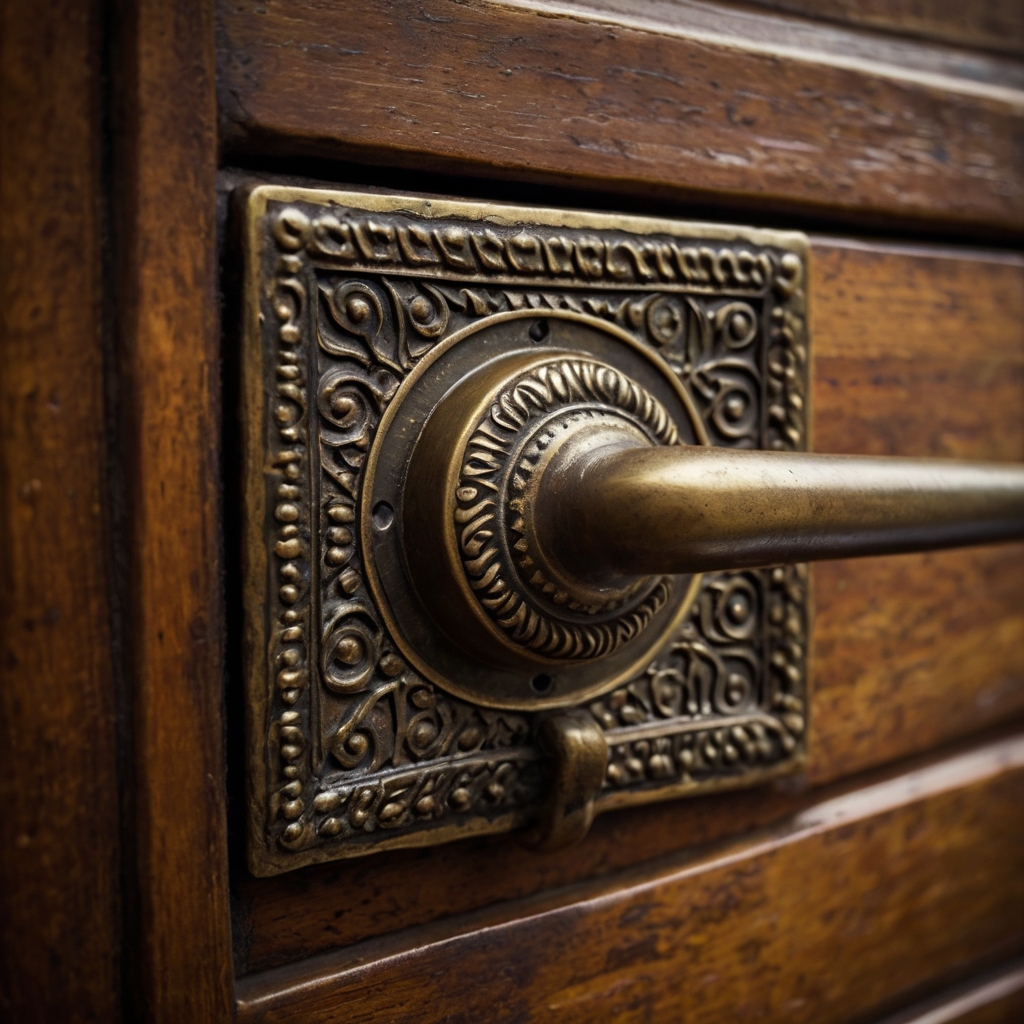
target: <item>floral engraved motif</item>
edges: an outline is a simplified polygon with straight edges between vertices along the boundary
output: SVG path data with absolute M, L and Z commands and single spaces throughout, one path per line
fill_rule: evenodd
M 367 585 L 359 529 L 364 468 L 382 417 L 414 366 L 452 335 L 495 315 L 535 311 L 538 317 L 576 316 L 613 325 L 666 363 L 690 395 L 712 445 L 797 450 L 806 446 L 807 345 L 804 259 L 786 246 L 605 228 L 527 227 L 454 214 L 425 216 L 348 207 L 310 195 L 267 201 L 249 255 L 259 316 L 250 325 L 262 359 L 264 525 L 267 569 L 260 647 L 265 764 L 254 774 L 264 816 L 252 826 L 278 871 L 302 863 L 430 838 L 455 824 L 497 832 L 527 822 L 544 793 L 544 762 L 535 743 L 535 715 L 476 706 L 422 679 L 402 658 Z M 689 613 L 670 642 L 638 676 L 585 706 L 604 730 L 610 752 L 601 800 L 622 802 L 623 794 L 729 785 L 780 770 L 801 752 L 806 725 L 806 569 L 786 567 L 705 576 Z M 667 576 L 621 609 L 574 608 L 579 626 L 554 629 L 540 611 L 559 596 L 517 547 L 516 508 L 496 509 L 484 482 L 503 470 L 510 440 L 560 403 L 585 401 L 626 412 L 659 444 L 679 443 L 665 409 L 621 375 L 583 359 L 554 361 L 544 372 L 518 381 L 480 424 L 469 444 L 456 499 L 464 566 L 482 605 L 513 641 L 552 657 L 590 656 L 611 651 L 664 605 L 674 581 Z M 504 546 L 492 543 L 496 528 L 506 531 Z
M 709 574 L 680 634 L 640 677 L 591 704 L 590 711 L 605 730 L 610 752 L 605 784 L 606 791 L 628 786 L 663 785 L 669 780 L 684 785 L 712 775 L 722 779 L 739 776 L 750 766 L 775 764 L 792 754 L 805 731 L 803 688 L 806 626 L 804 612 L 806 566 L 788 566 L 765 571 Z
M 655 443 L 677 445 L 679 435 L 665 408 L 645 390 L 609 366 L 588 360 L 556 359 L 516 378 L 497 398 L 469 440 L 455 496 L 454 519 L 459 536 L 463 568 L 480 605 L 513 642 L 551 658 L 572 659 L 603 657 L 638 635 L 668 600 L 673 585 L 670 577 L 661 578 L 640 601 L 601 621 L 573 623 L 550 614 L 530 596 L 550 597 L 554 605 L 595 615 L 612 609 L 581 606 L 548 582 L 530 555 L 522 529 L 522 496 L 531 467 L 550 436 L 541 426 L 537 435 L 533 428 L 550 413 L 584 403 L 590 408 L 618 410 L 643 428 Z M 501 508 L 502 478 L 511 471 L 511 498 L 506 509 Z M 502 531 L 510 534 L 507 547 L 499 541 Z

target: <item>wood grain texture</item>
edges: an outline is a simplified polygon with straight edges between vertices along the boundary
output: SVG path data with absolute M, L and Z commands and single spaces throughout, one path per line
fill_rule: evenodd
M 20 1022 L 83 1021 L 114 1022 L 120 1020 L 120 855 L 107 548 L 110 510 L 105 479 L 106 445 L 103 382 L 102 180 L 100 154 L 100 4 L 49 0 L 31 7 L 6 0 L 0 6 L 0 427 L 0 795 L 4 817 L 0 835 L 0 1019 Z
M 206 4 L 129 0 L 118 11 L 115 196 L 117 200 L 118 298 L 128 534 L 130 689 L 134 702 L 134 836 L 138 911 L 136 954 L 139 1017 L 158 1023 L 227 1021 L 232 1010 L 225 826 L 225 776 L 221 737 L 222 601 L 219 582 L 218 354 L 215 239 L 215 122 L 212 13 Z
M 1024 943 L 1024 877 L 1019 868 L 1024 787 L 1024 736 L 1017 735 L 845 793 L 829 794 L 776 828 L 692 858 L 675 858 L 614 878 L 462 921 L 241 980 L 238 986 L 239 1021 L 316 1023 L 388 1020 L 582 1021 L 684 1019 L 690 1024 L 755 1018 L 766 1021 L 852 1021 L 924 983 Z
M 813 573 L 815 619 L 812 660 L 812 718 L 809 778 L 818 783 L 933 746 L 1024 710 L 1024 546 L 1014 546 L 820 564 Z
M 757 6 L 891 32 L 917 36 L 1024 56 L 1024 7 L 1016 0 L 906 0 L 749 0 Z
M 814 247 L 811 318 L 814 378 L 812 444 L 817 451 L 1024 461 L 1024 262 L 1018 256 L 818 240 Z M 812 570 L 815 616 L 812 657 L 811 779 L 821 782 L 931 746 L 1024 709 L 1024 546 L 1011 546 L 818 564 Z
M 782 58 L 848 65 L 859 61 L 860 70 L 879 65 L 881 74 L 891 76 L 895 70 L 932 73 L 982 83 L 1021 87 L 1022 66 L 1012 56 L 969 49 L 966 41 L 955 37 L 946 41 L 958 44 L 937 46 L 917 39 L 912 34 L 856 28 L 854 20 L 828 14 L 827 0 L 820 15 L 809 9 L 820 5 L 794 0 L 794 8 L 805 7 L 796 16 L 774 6 L 773 0 L 753 5 L 712 0 L 500 0 L 503 4 L 579 17 L 584 15 L 663 33 L 677 33 L 743 49 L 757 49 L 775 53 Z
M 812 443 L 814 450 L 1017 461 L 1024 459 L 1024 261 L 1016 254 L 967 249 L 855 242 L 822 238 L 814 239 L 810 289 L 810 326 L 814 361 Z
M 529 6 L 434 0 L 419 4 L 390 0 L 341 7 L 316 0 L 220 0 L 218 7 L 219 89 L 222 134 L 228 155 L 312 155 L 432 170 L 557 182 L 683 198 L 728 201 L 769 208 L 865 215 L 907 223 L 929 221 L 1019 232 L 1024 225 L 1024 94 L 1017 90 L 855 58 L 787 53 L 785 47 L 689 33 L 674 21 L 569 5 Z
M 818 450 L 1024 460 L 1024 260 L 998 253 L 863 244 L 822 238 L 813 241 L 812 343 L 816 353 L 813 434 Z M 1024 550 L 1019 545 L 816 565 L 809 777 L 816 785 L 950 741 L 1024 712 Z M 802 807 L 808 795 L 763 790 L 655 805 L 599 817 L 583 845 L 557 854 L 527 855 L 511 839 L 478 840 L 307 869 L 273 879 L 235 878 L 236 966 L 242 974 L 407 927 L 616 871 L 653 857 L 765 825 Z
M 1019 1024 L 1024 1018 L 1024 960 L 1018 959 L 995 970 L 972 978 L 967 982 L 928 1000 L 914 1005 L 883 1020 L 878 1024 Z

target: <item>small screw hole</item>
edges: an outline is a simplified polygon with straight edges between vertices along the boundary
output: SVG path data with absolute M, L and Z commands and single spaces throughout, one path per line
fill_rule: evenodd
M 545 319 L 540 319 L 531 326 L 528 333 L 532 340 L 536 343 L 542 342 L 548 335 L 550 331 L 548 323 Z
M 378 530 L 383 531 L 389 529 L 394 520 L 394 510 L 388 502 L 382 501 L 376 504 L 372 512 L 372 518 L 374 525 Z
M 533 691 L 537 694 L 542 695 L 548 693 L 552 689 L 554 681 L 550 675 L 545 673 L 539 673 L 531 679 L 530 684 Z

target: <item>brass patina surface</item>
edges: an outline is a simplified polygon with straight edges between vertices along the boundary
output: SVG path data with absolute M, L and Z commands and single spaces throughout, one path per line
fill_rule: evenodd
M 530 825 L 530 841 L 551 847 L 582 835 L 593 814 L 624 804 L 759 783 L 802 765 L 806 731 L 807 581 L 803 565 L 702 574 L 601 564 L 582 574 L 529 524 L 565 454 L 576 443 L 674 453 L 706 446 L 798 452 L 807 446 L 806 242 L 799 234 L 630 217 L 376 194 L 262 186 L 235 196 L 235 213 L 244 244 L 245 593 L 250 867 L 262 875 L 314 862 Z M 622 508 L 606 522 L 632 530 Z
M 524 479 L 543 468 L 542 449 L 564 422 L 583 417 L 590 431 L 601 432 L 604 420 L 641 443 L 679 444 L 682 437 L 694 442 L 701 424 L 669 373 L 612 334 L 584 320 L 548 317 L 548 345 L 521 350 L 529 319 L 491 324 L 441 356 L 413 381 L 409 396 L 418 412 L 421 401 L 430 411 L 419 433 L 396 431 L 385 416 L 366 470 L 367 506 L 395 508 L 397 528 L 382 532 L 371 517 L 363 526 L 370 584 L 405 656 L 421 673 L 457 695 L 492 706 L 532 711 L 579 702 L 639 673 L 677 627 L 693 596 L 694 580 L 656 574 L 650 579 L 631 578 L 621 589 L 586 592 L 562 590 L 545 577 L 522 535 Z M 658 397 L 626 375 L 624 367 L 645 378 Z M 462 375 L 446 373 L 457 354 Z M 393 403 L 400 417 L 409 403 Z
M 555 850 L 571 845 L 585 837 L 596 812 L 596 802 L 606 771 L 608 750 L 604 731 L 586 710 L 577 708 L 545 715 L 538 720 L 536 738 L 540 751 L 557 770 L 550 773 L 550 781 L 541 803 L 539 820 L 524 837 L 524 844 L 543 850 Z
M 624 437 L 612 445 L 581 430 L 568 439 L 539 485 L 538 499 L 525 528 L 567 571 L 585 579 L 601 579 L 610 574 L 690 573 L 792 562 L 918 551 L 1008 540 L 1024 536 L 1024 467 L 950 460 L 749 451 L 691 447 L 656 448 L 640 439 Z

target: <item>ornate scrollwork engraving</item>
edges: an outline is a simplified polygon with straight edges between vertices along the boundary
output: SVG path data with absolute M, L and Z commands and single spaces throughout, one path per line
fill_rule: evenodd
M 307 213 L 295 205 L 279 211 L 271 229 L 282 252 L 303 253 L 343 266 L 367 266 L 380 271 L 403 269 L 417 271 L 424 275 L 581 279 L 593 283 L 678 283 L 711 289 L 726 288 L 762 290 L 775 274 L 774 254 L 763 249 L 702 244 L 689 244 L 672 237 L 646 237 L 606 231 L 583 232 L 571 229 L 498 231 L 483 224 L 433 223 L 393 213 L 385 217 L 357 213 Z
M 260 545 L 267 578 L 256 580 L 249 676 L 253 743 L 251 864 L 267 874 L 318 860 L 514 827 L 529 820 L 545 786 L 534 715 L 477 706 L 420 677 L 404 660 L 369 590 L 360 538 L 364 468 L 382 419 L 408 375 L 435 347 L 489 318 L 516 316 L 582 316 L 612 325 L 666 364 L 692 399 L 713 445 L 793 449 L 806 446 L 807 362 L 803 252 L 790 236 L 739 235 L 654 222 L 646 229 L 595 216 L 589 226 L 525 225 L 529 213 L 357 195 L 262 189 L 248 199 L 248 351 L 264 426 L 260 445 L 247 455 L 248 471 L 263 489 L 265 517 L 250 527 L 250 543 Z M 610 756 L 598 806 L 766 778 L 796 764 L 806 732 L 806 571 L 792 567 L 706 575 L 689 613 L 666 647 L 634 678 L 584 706 L 605 732 Z M 513 642 L 553 657 L 589 657 L 610 651 L 666 601 L 672 578 L 603 607 L 574 603 L 531 562 L 516 526 L 515 498 L 500 509 L 489 495 L 512 456 L 527 479 L 531 446 L 543 443 L 553 410 L 588 404 L 627 418 L 654 443 L 677 444 L 674 426 L 656 400 L 584 357 L 553 360 L 543 372 L 523 377 L 491 408 L 469 443 L 455 501 L 464 567 L 481 605 Z M 395 510 L 374 510 L 386 529 Z M 571 629 L 554 612 L 571 611 Z
M 666 784 L 691 785 L 703 778 L 740 776 L 751 767 L 776 764 L 791 755 L 804 734 L 804 701 L 802 693 L 806 625 L 804 616 L 805 566 L 793 566 L 761 572 L 721 573 L 706 576 L 702 590 L 679 634 L 645 674 L 590 705 L 591 713 L 605 730 L 610 752 L 605 785 L 606 793 L 622 787 Z
M 640 633 L 668 600 L 674 582 L 664 576 L 625 607 L 585 605 L 549 581 L 531 554 L 522 525 L 522 496 L 539 455 L 553 438 L 552 415 L 584 407 L 589 417 L 597 410 L 609 410 L 637 425 L 655 444 L 678 444 L 678 431 L 663 406 L 648 392 L 610 366 L 587 360 L 558 358 L 514 379 L 496 398 L 468 442 L 455 495 L 454 519 L 465 574 L 480 606 L 514 643 L 556 660 L 591 659 L 608 655 Z M 588 615 L 593 621 L 567 621 L 561 609 Z

